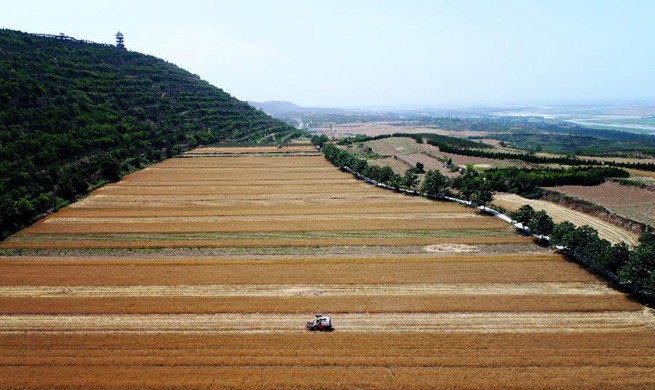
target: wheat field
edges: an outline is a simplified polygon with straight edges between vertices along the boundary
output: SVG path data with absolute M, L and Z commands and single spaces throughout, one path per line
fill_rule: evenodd
M 537 246 L 501 221 L 453 203 L 431 201 L 369 186 L 329 165 L 310 145 L 290 148 L 206 148 L 150 167 L 107 186 L 0 243 L 0 389 L 314 389 L 337 388 L 380 389 L 651 389 L 655 387 L 655 314 L 551 250 Z M 327 333 L 308 333 L 303 325 L 318 312 L 332 316 L 335 330 Z

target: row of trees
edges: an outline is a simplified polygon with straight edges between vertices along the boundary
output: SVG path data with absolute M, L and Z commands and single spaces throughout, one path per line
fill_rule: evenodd
M 374 137 L 361 136 L 346 138 L 339 141 L 339 144 L 347 144 L 357 142 L 361 142 L 392 137 L 406 137 L 415 139 L 419 143 L 425 142 L 431 145 L 438 147 L 440 151 L 459 155 L 489 158 L 503 160 L 517 160 L 535 164 L 552 164 L 576 166 L 610 166 L 649 171 L 655 171 L 655 163 L 644 162 L 604 161 L 593 159 L 582 159 L 570 155 L 566 156 L 547 156 L 537 155 L 533 153 L 512 153 L 489 150 L 491 146 L 487 144 L 464 139 L 434 134 L 413 134 L 396 133 L 387 135 L 381 135 Z
M 344 145 L 388 138 L 396 137 L 413 138 L 417 143 L 421 143 L 425 142 L 434 146 L 438 146 L 442 145 L 446 148 L 463 148 L 486 149 L 492 148 L 491 145 L 480 142 L 473 141 L 465 139 L 430 133 L 393 133 L 374 136 L 358 135 L 351 137 L 346 137 L 337 141 L 337 145 Z
M 608 241 L 599 237 L 597 231 L 589 226 L 576 227 L 569 221 L 555 224 L 550 216 L 544 211 L 536 211 L 529 205 L 525 205 L 509 215 L 512 219 L 526 227 L 534 234 L 541 238 L 548 236 L 553 243 L 563 246 L 575 258 L 586 264 L 594 270 L 625 287 L 655 300 L 655 235 L 649 229 L 639 236 L 639 245 L 632 250 L 625 243 L 621 242 L 613 245 Z
M 600 167 L 594 166 L 584 167 L 577 166 L 567 169 L 543 168 L 521 168 L 513 167 L 489 169 L 481 173 L 476 172 L 469 166 L 464 175 L 453 180 L 448 186 L 458 191 L 459 196 L 476 204 L 483 205 L 489 191 L 495 191 L 515 193 L 529 197 L 539 197 L 542 191 L 540 187 L 567 185 L 597 185 L 605 182 L 607 178 L 624 178 L 630 176 L 628 172 L 622 169 L 614 167 Z M 333 164 L 342 167 L 346 166 L 353 170 L 382 183 L 389 184 L 393 187 L 400 187 L 411 190 L 415 188 L 408 186 L 399 186 L 398 183 L 412 183 L 412 179 L 401 180 L 393 175 L 393 171 L 389 168 L 369 167 L 366 160 L 359 159 L 343 150 L 330 146 L 335 149 L 330 152 L 334 159 Z M 324 135 L 314 136 L 313 142 L 318 145 L 327 145 L 328 137 Z M 422 140 L 423 135 L 415 135 L 418 140 Z M 380 139 L 387 136 L 379 136 L 374 139 Z
M 590 165 L 592 166 L 574 166 L 568 169 L 544 168 L 521 168 L 513 167 L 489 169 L 480 174 L 482 181 L 486 183 L 495 191 L 515 193 L 532 197 L 538 197 L 541 191 L 539 187 L 543 187 L 567 185 L 598 185 L 604 182 L 609 178 L 625 178 L 630 176 L 628 171 L 615 167 Z M 407 137 L 412 138 L 419 142 L 425 141 L 429 144 L 437 146 L 443 151 L 469 151 L 476 153 L 494 155 L 499 153 L 474 148 L 477 143 L 471 141 L 433 134 L 395 134 L 373 137 L 364 137 L 348 138 L 339 142 L 347 145 L 350 141 L 366 139 L 370 140 L 391 137 Z M 572 164 L 581 160 L 568 157 L 544 157 L 529 155 L 543 162 L 557 162 L 561 164 Z M 518 156 L 513 154 L 507 155 Z
M 418 163 L 416 167 L 407 169 L 404 175 L 397 174 L 388 166 L 382 167 L 368 164 L 366 160 L 358 158 L 344 150 L 328 142 L 327 136 L 316 136 L 311 139 L 317 146 L 321 147 L 326 158 L 336 166 L 364 176 L 376 182 L 384 184 L 393 189 L 400 190 L 419 191 L 433 197 L 443 197 L 455 193 L 460 198 L 470 202 L 475 206 L 485 206 L 493 200 L 493 191 L 491 185 L 474 171 L 468 170 L 461 176 L 451 180 L 436 170 L 428 170 L 419 188 L 420 179 L 416 172 L 422 170 L 422 164 Z
M 504 160 L 518 160 L 535 164 L 553 164 L 579 166 L 583 165 L 594 166 L 601 166 L 606 165 L 634 169 L 649 171 L 655 171 L 655 163 L 637 162 L 609 161 L 601 161 L 594 159 L 582 159 L 572 156 L 547 157 L 529 153 L 511 153 L 459 147 L 443 143 L 428 141 L 428 143 L 439 147 L 440 151 L 450 153 L 467 156 L 481 157 Z
M 631 176 L 628 171 L 613 167 L 574 167 L 567 169 L 543 168 L 527 168 L 508 167 L 504 168 L 496 168 L 487 170 L 480 174 L 491 186 L 495 191 L 508 192 L 535 197 L 541 193 L 540 187 L 547 187 L 567 185 L 580 185 L 589 186 L 602 184 L 609 178 L 623 178 Z
M 487 180 L 492 180 L 494 190 L 523 194 L 534 192 L 540 186 L 577 185 L 597 185 L 602 183 L 608 178 L 626 178 L 630 176 L 628 172 L 618 167 L 655 171 L 655 164 L 638 162 L 631 163 L 623 162 L 607 162 L 591 159 L 581 159 L 571 156 L 546 157 L 528 153 L 520 154 L 485 150 L 492 147 L 486 144 L 463 139 L 433 134 L 411 134 L 395 133 L 371 137 L 360 135 L 339 140 L 337 144 L 341 145 L 393 137 L 401 137 L 412 138 L 418 143 L 424 142 L 437 147 L 444 152 L 462 155 L 500 159 L 513 159 L 538 164 L 548 164 L 571 165 L 571 169 L 558 169 L 550 168 L 534 169 L 509 167 L 504 169 L 493 169 L 486 172 Z
M 655 155 L 655 137 L 650 135 L 604 129 L 594 129 L 559 120 L 534 117 L 489 116 L 485 117 L 436 117 L 422 116 L 417 118 L 408 113 L 398 126 L 405 126 L 409 124 L 448 130 L 484 131 L 486 135 L 470 138 L 491 138 L 512 142 L 513 146 L 533 151 L 537 145 L 543 147 L 544 151 L 555 153 L 564 153 L 578 150 L 589 155 L 619 155 L 634 152 Z
M 639 239 L 640 244 L 632 250 L 624 243 L 612 244 L 608 241 L 599 237 L 596 230 L 588 226 L 575 227 L 572 223 L 567 221 L 555 224 L 550 216 L 544 211 L 536 211 L 529 205 L 525 205 L 509 215 L 512 219 L 526 227 L 542 241 L 549 237 L 551 242 L 565 247 L 569 254 L 599 273 L 627 288 L 651 299 L 655 299 L 655 235 L 649 230 L 644 232 Z M 455 191 L 458 197 L 470 201 L 472 205 L 483 206 L 492 201 L 493 197 L 492 184 L 484 177 L 471 170 L 467 170 L 464 175 L 451 179 L 436 171 L 431 170 L 426 173 L 419 190 L 432 197 L 444 197 Z M 413 168 L 408 169 L 403 176 L 396 174 L 388 167 L 369 166 L 365 160 L 359 159 L 347 152 L 327 142 L 327 137 L 314 137 L 313 142 L 321 147 L 327 159 L 337 166 L 362 175 L 395 189 L 415 190 L 418 186 L 418 176 Z

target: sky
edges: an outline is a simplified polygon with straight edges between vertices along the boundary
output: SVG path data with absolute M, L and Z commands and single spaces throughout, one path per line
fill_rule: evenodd
M 308 107 L 444 107 L 494 105 L 528 105 L 610 101 L 655 101 L 655 0 L 540 0 L 493 1 L 447 0 L 298 0 L 209 0 L 159 1 L 139 0 L 21 0 L 0 0 L 0 27 L 27 32 L 57 34 L 62 32 L 72 37 L 104 43 L 115 43 L 115 32 L 122 31 L 128 49 L 162 58 L 188 70 L 242 100 L 259 101 L 284 100 Z

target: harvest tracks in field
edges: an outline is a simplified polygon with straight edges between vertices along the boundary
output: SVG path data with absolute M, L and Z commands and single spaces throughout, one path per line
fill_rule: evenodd
M 634 245 L 638 244 L 636 235 L 600 219 L 547 201 L 541 200 L 528 199 L 515 194 L 499 193 L 495 195 L 494 203 L 509 210 L 515 210 L 523 205 L 528 204 L 532 206 L 536 211 L 544 210 L 553 218 L 554 222 L 559 223 L 565 221 L 569 221 L 578 226 L 588 225 L 597 230 L 599 237 L 614 243 L 624 242 L 630 245 Z
M 379 313 L 373 314 L 348 313 L 339 315 L 339 331 L 346 333 L 402 333 L 425 332 L 450 333 L 527 333 L 572 332 L 598 332 L 611 333 L 616 331 L 637 332 L 653 329 L 653 314 L 647 309 L 641 311 L 586 313 L 473 313 Z M 239 334 L 260 333 L 301 333 L 305 331 L 297 325 L 303 321 L 303 315 L 293 314 L 266 314 L 266 321 L 262 320 L 261 314 L 230 314 L 130 315 L 26 315 L 0 316 L 0 333 L 76 333 L 80 334 L 97 333 L 136 333 L 140 334 L 181 333 L 235 333 Z
M 550 187 L 548 189 L 603 206 L 608 210 L 619 215 L 651 226 L 655 225 L 655 192 L 640 188 L 631 186 L 625 186 L 611 182 L 607 182 L 597 186 L 566 186 Z
M 369 186 L 334 168 L 309 145 L 286 148 L 206 149 L 160 163 L 93 192 L 89 197 L 54 214 L 0 244 L 0 388 L 355 388 L 462 389 L 525 388 L 652 388 L 655 384 L 655 321 L 651 312 L 549 249 L 538 247 L 501 221 L 456 204 L 403 195 Z M 303 326 L 317 311 L 332 315 L 335 332 L 308 335 Z

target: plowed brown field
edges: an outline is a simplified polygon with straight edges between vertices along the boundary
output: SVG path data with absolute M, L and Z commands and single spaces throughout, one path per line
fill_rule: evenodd
M 600 205 L 617 214 L 645 224 L 655 225 L 655 192 L 649 191 L 645 189 L 620 185 L 612 182 L 607 182 L 597 186 L 567 186 L 551 187 L 547 189 L 556 191 Z
M 501 221 L 452 203 L 435 202 L 371 187 L 332 167 L 308 145 L 283 148 L 206 148 L 137 172 L 44 219 L 0 244 L 0 389 L 299 389 L 351 388 L 368 389 L 651 389 L 655 387 L 655 317 L 652 311 L 613 289 L 573 263 L 517 234 Z M 309 334 L 303 325 L 318 312 L 333 315 L 334 332 Z

